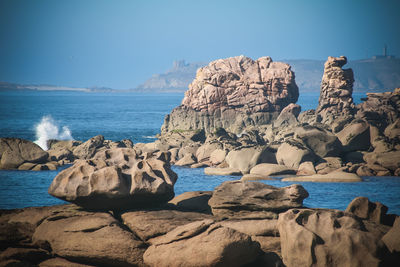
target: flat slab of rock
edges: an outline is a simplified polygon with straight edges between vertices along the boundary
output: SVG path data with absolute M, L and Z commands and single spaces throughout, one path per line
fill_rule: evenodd
M 359 176 L 353 173 L 342 172 L 340 171 L 337 171 L 326 174 L 316 174 L 308 176 L 304 176 L 292 177 L 284 178 L 281 180 L 285 182 L 292 181 L 315 182 L 361 182 L 362 180 Z
M 209 205 L 211 206 L 213 215 L 226 216 L 247 215 L 252 212 L 257 213 L 268 212 L 277 213 L 288 209 L 302 206 L 303 199 L 308 198 L 308 192 L 300 185 L 292 185 L 287 187 L 279 188 L 258 182 L 228 181 L 215 188 L 213 195 L 209 201 Z
M 148 241 L 149 239 L 163 235 L 179 226 L 187 224 L 196 221 L 202 221 L 200 220 L 211 218 L 211 216 L 206 214 L 194 212 L 186 212 L 174 210 L 155 210 L 153 211 L 134 211 L 123 213 L 121 217 L 124 223 L 127 227 L 144 241 Z
M 211 212 L 211 208 L 208 204 L 208 202 L 211 197 L 213 193 L 212 191 L 192 191 L 190 192 L 186 192 L 179 195 L 175 197 L 167 203 L 169 203 L 174 205 L 178 208 L 177 209 L 181 210 L 201 212 Z
M 262 254 L 259 243 L 255 242 L 247 235 L 223 226 L 214 224 L 214 220 L 203 220 L 178 227 L 165 235 L 158 238 L 146 251 L 144 255 L 144 263 L 150 266 L 241 266 L 255 261 L 258 256 Z
M 204 173 L 207 175 L 215 175 L 228 176 L 232 175 L 233 176 L 238 176 L 242 175 L 242 172 L 240 170 L 233 168 L 228 168 L 230 167 L 224 168 L 220 168 L 208 167 L 204 169 Z
M 262 163 L 255 166 L 250 170 L 250 174 L 256 175 L 267 176 L 274 176 L 290 174 L 295 174 L 296 172 L 297 171 L 292 168 L 288 167 L 284 165 L 275 164 L 267 163 Z
M 277 219 L 262 219 L 260 220 L 226 220 L 219 223 L 221 226 L 228 227 L 233 229 L 251 236 L 280 236 L 277 227 Z

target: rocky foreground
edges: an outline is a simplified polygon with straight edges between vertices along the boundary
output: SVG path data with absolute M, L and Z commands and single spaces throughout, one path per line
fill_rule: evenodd
M 362 197 L 354 199 L 345 211 L 307 208 L 301 204 L 308 194 L 300 184 L 279 188 L 256 182 L 232 181 L 224 182 L 212 192 L 188 192 L 174 198 L 167 203 L 160 203 L 157 191 L 147 190 L 148 206 L 132 198 L 130 205 L 118 206 L 121 200 L 118 194 L 127 195 L 124 185 L 116 188 L 117 182 L 124 183 L 112 175 L 107 183 L 100 181 L 101 176 L 95 171 L 85 176 L 85 167 L 81 167 L 79 172 L 64 181 L 64 197 L 82 206 L 73 204 L 48 207 L 39 207 L 0 211 L 0 266 L 7 266 L 393 266 L 400 261 L 400 216 L 386 214 L 388 208 L 380 203 L 373 203 Z M 134 181 L 147 184 L 151 187 L 160 183 L 144 175 Z M 108 206 L 116 205 L 117 209 L 109 210 L 98 200 L 108 198 Z M 65 173 L 54 180 L 49 192 L 54 193 L 54 186 L 60 186 L 57 179 L 63 179 Z M 130 195 L 141 194 L 146 190 L 140 191 L 131 190 Z M 68 197 L 75 191 L 75 198 Z

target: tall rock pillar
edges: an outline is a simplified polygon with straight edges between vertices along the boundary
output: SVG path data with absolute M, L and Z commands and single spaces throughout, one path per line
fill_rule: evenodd
M 322 78 L 319 102 L 317 112 L 321 115 L 323 122 L 328 122 L 340 116 L 344 116 L 353 115 L 355 111 L 355 107 L 352 96 L 353 89 L 354 77 L 352 69 L 341 69 L 347 62 L 347 58 L 343 56 L 337 58 L 329 56 L 324 66 L 324 73 Z

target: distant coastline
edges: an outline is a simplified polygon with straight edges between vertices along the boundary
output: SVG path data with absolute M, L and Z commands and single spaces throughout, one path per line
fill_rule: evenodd
M 0 82 L 0 91 L 11 90 L 63 91 L 112 93 L 182 93 L 188 90 L 188 87 L 196 75 L 196 71 L 201 67 L 206 66 L 207 62 L 198 62 L 188 63 L 181 60 L 179 61 L 174 61 L 172 68 L 161 74 L 154 74 L 137 87 L 129 89 L 115 89 L 107 87 L 74 87 L 43 84 L 23 84 L 4 82 Z M 375 57 L 374 58 L 350 61 L 348 63 L 348 68 L 352 68 L 355 74 L 354 92 L 384 92 L 400 86 L 400 59 L 393 57 Z M 285 59 L 287 60 L 277 60 L 290 64 L 296 76 L 295 80 L 300 92 L 319 92 L 321 79 L 324 67 L 324 61 L 320 60 L 297 59 L 293 60 Z

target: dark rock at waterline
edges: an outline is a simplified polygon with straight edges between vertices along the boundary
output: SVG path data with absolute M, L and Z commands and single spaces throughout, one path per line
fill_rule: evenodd
M 0 138 L 0 169 L 18 169 L 19 166 L 25 163 L 45 163 L 48 157 L 48 153 L 41 148 L 33 142 L 18 138 Z
M 136 207 L 151 206 L 167 202 L 174 197 L 174 192 L 173 187 L 178 176 L 170 169 L 170 165 L 167 161 L 168 157 L 161 154 L 144 158 L 137 154 L 136 150 L 127 148 L 114 148 L 97 153 L 93 159 L 89 160 L 79 160 L 71 167 L 60 172 L 54 179 L 48 190 L 50 194 L 61 199 L 77 204 L 86 208 L 97 210 L 122 210 Z

